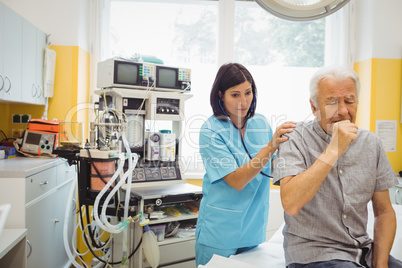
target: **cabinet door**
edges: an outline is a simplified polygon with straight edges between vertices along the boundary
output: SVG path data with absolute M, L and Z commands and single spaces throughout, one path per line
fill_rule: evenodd
M 22 48 L 22 17 L 6 6 L 4 6 L 4 63 L 5 85 L 3 99 L 13 101 L 21 101 L 21 82 Z
M 22 83 L 21 98 L 22 102 L 35 103 L 38 94 L 37 90 L 36 81 L 36 71 L 35 73 L 36 65 L 36 38 L 37 38 L 35 26 L 30 23 L 27 20 L 23 19 L 23 27 L 22 60 Z
M 46 46 L 46 34 L 40 30 L 38 28 L 36 31 L 37 36 L 36 39 L 36 69 L 35 67 L 36 73 L 36 81 L 35 83 L 37 87 L 37 94 L 36 103 L 44 105 L 45 103 L 45 98 L 43 92 L 44 83 L 43 82 L 43 71 L 44 57 L 44 53 Z
M 71 249 L 71 239 L 73 235 L 73 231 L 75 224 L 75 220 L 73 212 L 76 208 L 74 203 L 69 195 L 72 182 L 71 180 L 70 182 L 61 186 L 57 191 L 57 195 L 56 210 L 55 219 L 58 221 L 55 225 L 54 241 L 53 253 L 55 257 L 54 260 L 55 262 L 53 267 L 65 267 L 69 260 L 65 250 L 63 233 L 64 229 L 65 219 L 65 215 L 67 204 L 67 202 L 71 202 L 69 213 L 68 226 L 68 231 L 67 238 Z
M 0 99 L 2 99 L 3 98 L 5 89 L 4 88 L 4 42 L 4 4 L 0 2 Z
M 54 237 L 56 225 L 55 220 L 55 205 L 57 200 L 56 195 L 57 197 L 56 190 L 48 193 L 46 197 L 35 203 L 26 208 L 26 226 L 28 230 L 27 238 L 32 246 L 32 252 L 27 261 L 28 267 L 54 268 L 55 258 L 54 253 L 54 246 L 56 242 L 56 238 Z

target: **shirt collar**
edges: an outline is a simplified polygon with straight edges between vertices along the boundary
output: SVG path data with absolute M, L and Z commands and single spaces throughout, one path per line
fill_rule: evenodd
M 316 132 L 318 136 L 328 143 L 329 143 L 332 137 L 332 136 L 324 131 L 320 125 L 318 121 L 318 118 L 316 117 L 313 122 L 313 130 Z

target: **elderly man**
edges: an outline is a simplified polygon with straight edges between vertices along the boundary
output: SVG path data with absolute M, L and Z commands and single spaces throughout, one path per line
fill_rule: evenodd
M 332 67 L 319 70 L 312 78 L 310 84 L 310 105 L 316 120 L 298 123 L 292 133 L 286 134 L 289 138 L 288 142 L 280 144 L 274 171 L 274 183 L 280 185 L 281 199 L 285 211 L 284 244 L 286 263 L 288 268 L 311 267 L 402 267 L 402 262 L 393 258 L 390 254 L 396 230 L 396 216 L 390 201 L 388 189 L 398 183 L 379 138 L 372 132 L 358 128 L 355 124 L 360 86 L 359 78 L 353 70 L 341 67 Z M 368 218 L 367 205 L 370 200 L 372 201 L 375 219 L 374 240 L 370 239 L 366 231 Z

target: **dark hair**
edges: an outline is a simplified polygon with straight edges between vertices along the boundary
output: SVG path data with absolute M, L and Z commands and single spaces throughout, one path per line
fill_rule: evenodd
M 254 116 L 256 107 L 257 91 L 255 83 L 253 78 L 250 72 L 242 65 L 238 63 L 226 63 L 220 67 L 215 78 L 210 95 L 210 102 L 214 115 L 217 119 L 227 121 L 225 113 L 223 112 L 219 102 L 220 98 L 219 93 L 220 91 L 223 96 L 225 91 L 231 88 L 247 81 L 251 84 L 253 95 L 254 96 L 253 100 L 254 104 L 252 104 L 247 114 L 247 117 L 251 117 Z

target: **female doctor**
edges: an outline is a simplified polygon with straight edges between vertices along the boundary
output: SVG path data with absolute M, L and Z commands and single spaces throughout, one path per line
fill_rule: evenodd
M 207 264 L 214 254 L 228 257 L 255 247 L 266 240 L 266 229 L 268 218 L 271 159 L 281 142 L 285 142 L 289 138 L 281 136 L 294 130 L 295 122 L 287 122 L 278 127 L 274 134 L 264 115 L 255 114 L 257 102 L 257 90 L 252 76 L 243 65 L 236 63 L 229 63 L 220 67 L 216 76 L 210 95 L 210 101 L 214 114 L 202 125 L 200 133 L 200 153 L 206 170 L 202 187 L 203 197 L 201 201 L 196 231 L 196 242 L 195 249 L 197 266 Z

